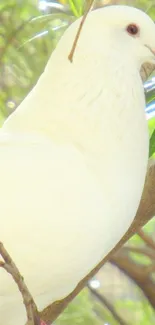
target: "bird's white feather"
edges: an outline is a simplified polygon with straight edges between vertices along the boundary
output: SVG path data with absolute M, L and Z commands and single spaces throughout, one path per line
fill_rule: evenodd
M 71 64 L 66 58 L 76 32 L 79 21 L 71 26 L 58 45 L 37 85 L 19 107 L 5 123 L 0 134 L 0 239 L 16 263 L 40 309 L 70 293 L 78 283 L 117 243 L 131 224 L 139 205 L 145 178 L 148 155 L 148 134 L 144 111 L 145 103 L 142 82 L 139 73 L 140 67 L 148 53 L 145 48 L 136 58 L 136 46 L 143 47 L 132 42 L 122 33 L 119 38 L 114 27 L 118 21 L 120 25 L 123 11 L 122 27 L 134 16 L 142 26 L 151 32 L 155 31 L 153 23 L 146 15 L 135 9 L 126 7 L 114 7 L 117 12 L 115 19 L 111 26 L 112 9 L 105 9 L 92 13 L 88 18 L 75 54 L 75 61 Z M 0 272 L 0 325 L 21 325 L 27 320 L 17 287 L 11 277 L 1 267 Z M 155 45 L 152 40 L 149 32 L 148 39 L 149 45 Z M 147 39 L 147 33 L 141 38 L 143 44 L 143 37 Z M 92 31 L 92 39 L 87 31 Z M 109 14 L 109 23 L 106 19 Z M 96 40 L 95 35 L 101 39 Z

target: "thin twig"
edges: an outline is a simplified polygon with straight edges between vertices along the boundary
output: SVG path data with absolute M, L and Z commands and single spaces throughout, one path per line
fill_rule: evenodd
M 68 58 L 71 63 L 73 62 L 73 58 L 77 44 L 78 41 L 82 30 L 84 24 L 88 14 L 92 8 L 92 7 L 94 4 L 95 0 L 91 0 L 83 16 L 81 21 L 76 35 L 74 41 L 70 52 L 68 56 Z
M 116 321 L 121 325 L 128 325 L 118 314 L 113 305 L 102 295 L 95 290 L 90 287 L 90 285 L 88 285 L 88 287 L 93 296 L 94 296 L 99 300 L 101 304 L 105 306 L 110 312 Z
M 155 260 L 155 252 L 149 249 L 148 249 L 141 247 L 137 247 L 125 246 L 121 249 L 124 251 L 126 251 L 130 253 L 130 252 L 132 253 L 136 253 L 142 255 L 144 255 L 148 257 L 153 260 Z
M 0 267 L 2 267 L 12 276 L 18 287 L 22 295 L 24 304 L 26 309 L 27 316 L 28 322 L 29 325 L 40 325 L 40 320 L 36 304 L 35 303 L 32 296 L 29 291 L 25 283 L 24 284 L 24 280 L 15 264 L 10 256 L 4 247 L 1 241 L 0 244 L 0 254 L 4 260 L 5 261 L 0 261 Z
M 144 270 L 144 274 L 145 276 L 149 276 L 150 274 L 155 272 L 155 264 L 153 264 L 155 263 L 151 264 L 145 267 Z
M 142 230 L 142 229 L 138 231 L 138 234 L 143 241 L 152 249 L 155 250 L 155 241 L 149 236 Z

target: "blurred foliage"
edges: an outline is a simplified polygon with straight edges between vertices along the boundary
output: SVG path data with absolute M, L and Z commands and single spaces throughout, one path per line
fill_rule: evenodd
M 0 125 L 24 98 L 37 81 L 44 68 L 49 57 L 56 45 L 62 34 L 72 21 L 81 15 L 89 1 L 77 0 L 60 1 L 60 5 L 64 6 L 64 10 L 57 10 L 49 6 L 43 9 L 46 2 L 42 0 L 42 6 L 39 7 L 39 2 L 32 0 L 1 0 L 0 3 Z M 121 325 L 140 325 L 149 325 L 155 323 L 155 313 L 153 308 L 136 283 L 133 285 L 136 292 L 136 300 L 129 293 L 132 280 L 128 281 L 122 297 L 119 293 L 115 299 L 111 299 L 112 293 L 109 288 L 109 294 L 108 299 L 112 305 L 113 311 L 106 307 L 104 303 L 95 299 L 87 288 L 80 293 L 57 320 L 54 324 L 61 325 L 70 325 L 74 324 L 89 325 Z M 100 6 L 111 3 L 125 3 L 144 9 L 155 20 L 155 1 L 148 0 L 126 1 L 103 1 L 99 0 L 95 6 Z M 152 262 L 148 256 L 131 251 L 128 257 L 137 265 L 149 266 Z M 150 155 L 152 156 L 155 151 L 155 118 L 149 121 L 150 137 Z M 130 247 L 135 247 L 139 249 L 146 247 L 147 243 L 137 234 L 126 244 Z M 147 224 L 144 230 L 150 237 L 155 233 L 155 221 L 154 219 Z M 155 101 L 155 91 L 146 96 L 147 102 L 149 104 Z M 105 277 L 115 278 L 115 271 L 114 267 L 112 273 L 103 277 L 103 289 L 107 278 Z M 122 324 L 115 319 L 113 310 L 119 314 L 122 319 Z M 102 295 L 107 295 L 104 289 L 100 290 Z M 155 270 L 152 274 L 152 279 L 154 279 Z M 115 282 L 114 284 L 113 291 L 115 290 Z M 100 273 L 104 270 L 104 266 Z
M 78 324 L 83 325 L 87 324 L 92 325 L 101 325 L 100 319 L 97 318 L 94 309 L 93 311 L 94 306 L 94 302 L 90 300 L 88 289 L 84 289 L 74 300 L 65 310 L 62 315 L 60 315 L 56 322 L 57 325 L 69 325 Z
M 149 155 L 150 157 L 153 156 L 153 155 L 155 151 L 155 127 L 154 129 L 151 136 L 150 143 L 150 148 Z
M 145 11 L 146 13 L 147 11 L 147 14 L 151 16 L 154 21 L 155 19 L 155 1 L 153 0 L 125 0 L 127 1 L 120 0 L 122 1 L 117 1 L 117 3 L 126 4 L 139 8 Z
M 82 15 L 84 11 L 85 4 L 83 0 L 69 0 L 68 2 L 72 11 L 74 15 L 74 16 L 78 17 L 82 16 Z
M 36 5 L 31 1 L 17 1 L 9 0 L 6 6 L 6 1 L 1 1 L 0 8 L 0 60 L 1 64 L 0 79 L 0 116 L 1 122 L 24 98 L 36 82 L 43 71 L 46 63 L 57 42 L 64 31 L 74 18 L 63 13 L 58 13 L 41 15 Z

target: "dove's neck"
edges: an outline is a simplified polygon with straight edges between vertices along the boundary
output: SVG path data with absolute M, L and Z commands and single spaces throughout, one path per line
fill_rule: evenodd
M 122 175 L 121 181 L 125 182 L 123 189 L 129 187 L 134 179 L 142 188 L 146 171 L 148 151 L 148 135 L 144 109 L 145 105 L 143 86 L 138 71 L 134 65 L 122 60 L 121 61 L 118 56 L 116 65 L 113 59 L 109 60 L 105 59 L 106 64 L 101 66 L 96 65 L 93 70 L 91 63 L 88 68 L 74 65 L 68 62 L 64 65 L 54 63 L 52 67 L 48 66 L 37 85 L 16 111 L 4 125 L 4 130 L 8 132 L 37 135 L 42 136 L 48 136 L 54 143 L 72 145 L 80 151 L 90 168 L 96 176 L 101 185 L 106 184 L 106 188 L 114 186 L 113 181 L 116 180 L 116 194 L 118 191 L 117 186 L 120 181 L 120 175 Z M 110 170 L 111 175 L 109 181 L 109 175 L 106 171 Z M 123 194 L 120 190 L 120 201 Z M 115 168 L 113 168 L 113 160 L 115 163 Z
M 137 127 L 141 133 L 141 123 L 144 123 L 144 96 L 142 83 L 138 71 L 132 62 L 126 60 L 126 58 L 120 60 L 118 52 L 111 58 L 106 57 L 99 61 L 94 63 L 93 58 L 86 58 L 86 61 L 82 60 L 83 64 L 74 62 L 72 64 L 67 60 L 64 62 L 57 62 L 55 57 L 48 64 L 38 83 L 23 102 L 5 123 L 4 129 L 12 132 L 29 133 L 48 136 L 58 143 L 73 143 L 80 147 L 82 150 L 99 153 L 105 149 L 105 144 L 108 138 L 109 145 L 113 145 L 115 138 L 122 138 L 132 127 L 133 137 L 136 137 Z

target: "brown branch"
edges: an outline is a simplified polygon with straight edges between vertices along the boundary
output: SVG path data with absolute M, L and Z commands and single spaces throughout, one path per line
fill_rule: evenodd
M 145 185 L 140 205 L 135 218 L 131 226 L 124 236 L 116 246 L 98 265 L 81 281 L 73 292 L 65 298 L 50 305 L 43 310 L 40 314 L 42 319 L 50 323 L 54 321 L 62 312 L 72 300 L 84 287 L 87 283 L 87 281 L 93 277 L 99 270 L 113 255 L 119 248 L 121 248 L 124 243 L 144 225 L 155 215 L 155 162 L 151 161 L 149 164 L 148 169 Z M 153 293 L 154 294 L 155 290 Z
M 148 236 L 142 229 L 138 231 L 138 234 L 143 241 L 153 250 L 155 250 L 155 243 L 153 239 L 149 236 Z
M 148 266 L 141 265 L 136 263 L 126 255 L 124 249 L 120 249 L 117 253 L 110 258 L 110 263 L 116 266 L 117 267 L 132 280 L 137 284 L 149 301 L 153 308 L 154 310 L 155 308 L 155 284 L 153 280 L 152 280 L 149 272 L 149 275 L 146 271 L 148 270 Z
M 101 303 L 106 307 L 117 322 L 121 325 L 128 325 L 118 314 L 113 305 L 102 295 L 95 290 L 90 287 L 90 285 L 88 285 L 88 287 L 92 295 L 97 298 L 100 302 Z
M 145 276 L 149 276 L 151 273 L 155 272 L 155 263 L 151 264 L 145 267 L 144 274 L 145 272 Z
M 147 250 L 149 249 L 138 247 L 140 248 L 136 247 L 124 246 L 123 249 L 130 253 L 130 252 L 132 253 L 136 253 L 142 255 L 144 255 L 148 257 L 153 260 L 155 260 L 155 252 L 151 250 Z
M 130 252 L 141 254 L 146 256 L 150 258 L 153 257 L 152 260 L 153 260 L 151 264 L 151 261 L 149 265 L 144 265 L 143 268 L 143 276 L 145 277 L 151 275 L 149 274 L 155 271 L 155 253 L 146 249 L 134 247 L 123 246 L 121 249 L 121 253 L 123 257 L 125 253 L 125 255 L 131 262 L 135 263 L 136 262 L 132 259 L 132 255 L 129 255 Z M 136 266 L 134 267 L 137 267 L 137 263 Z
M 93 4 L 94 4 L 95 0 L 91 0 L 88 4 L 87 8 L 83 16 L 78 29 L 70 52 L 68 56 L 68 58 L 71 63 L 73 62 L 73 58 L 77 44 L 82 30 L 83 26 L 88 15 L 88 14 L 92 8 Z
M 16 283 L 21 293 L 23 298 L 23 302 L 25 306 L 28 320 L 27 324 L 32 325 L 40 325 L 40 320 L 37 308 L 32 296 L 29 291 L 25 283 L 24 284 L 24 280 L 15 264 L 10 256 L 6 250 L 1 242 L 0 243 L 0 254 L 4 260 L 5 261 L 0 261 L 0 267 L 3 267 L 12 277 Z

